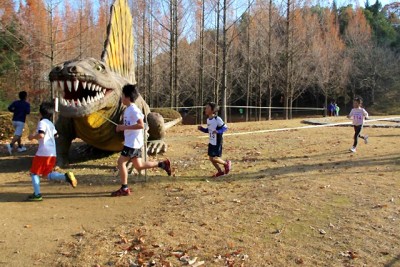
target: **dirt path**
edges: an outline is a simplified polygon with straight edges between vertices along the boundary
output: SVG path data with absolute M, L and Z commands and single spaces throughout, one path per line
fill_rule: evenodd
M 80 181 L 78 188 L 72 189 L 66 185 L 43 182 L 44 201 L 40 203 L 21 202 L 32 190 L 27 170 L 36 147 L 32 143 L 27 153 L 9 157 L 3 152 L 0 163 L 0 207 L 1 211 L 0 266 L 128 266 L 134 263 L 155 261 L 156 266 L 185 266 L 184 262 L 175 257 L 176 253 L 184 252 L 205 262 L 204 266 L 290 266 L 298 265 L 311 266 L 400 266 L 400 178 L 400 133 L 398 129 L 364 129 L 371 136 L 368 146 L 360 142 L 357 154 L 348 153 L 353 133 L 351 128 L 323 128 L 244 136 L 229 136 L 225 137 L 224 154 L 234 162 L 232 175 L 216 180 L 208 178 L 213 171 L 206 157 L 206 139 L 193 139 L 202 134 L 187 126 L 177 126 L 168 132 L 170 147 L 167 155 L 173 163 L 176 177 L 166 179 L 163 173 L 156 171 L 149 172 L 150 183 L 136 183 L 132 197 L 110 198 L 108 193 L 118 188 L 118 180 L 113 172 L 117 155 L 93 160 L 81 160 L 72 164 L 71 168 Z M 254 123 L 229 124 L 231 132 L 301 126 L 300 120 Z

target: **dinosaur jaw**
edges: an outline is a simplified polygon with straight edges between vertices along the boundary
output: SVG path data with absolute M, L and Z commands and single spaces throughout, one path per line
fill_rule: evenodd
M 67 117 L 80 117 L 88 115 L 110 105 L 106 104 L 111 102 L 111 105 L 115 105 L 115 101 L 118 101 L 118 97 L 115 93 L 115 90 L 109 88 L 105 88 L 99 85 L 94 82 L 84 81 L 76 79 L 68 79 L 66 80 L 53 80 L 52 83 L 54 89 L 59 92 L 60 100 L 60 110 L 61 114 Z M 112 102 L 110 98 L 115 98 Z

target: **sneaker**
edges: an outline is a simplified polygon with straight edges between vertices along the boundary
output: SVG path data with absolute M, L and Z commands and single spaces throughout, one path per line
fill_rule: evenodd
M 368 144 L 368 138 L 369 138 L 367 134 L 366 136 L 365 134 L 364 139 L 365 144 Z
M 28 196 L 27 201 L 42 201 L 42 195 L 40 194 L 36 195 L 34 192 L 33 194 Z
M 78 182 L 75 177 L 73 173 L 73 172 L 68 171 L 68 172 L 65 173 L 66 181 L 71 184 L 71 185 L 74 189 L 76 187 Z
M 167 172 L 168 176 L 171 176 L 171 168 L 170 164 L 171 165 L 169 160 L 167 158 L 166 160 L 162 162 L 164 163 L 163 169 Z
M 111 196 L 114 197 L 125 196 L 129 196 L 131 192 L 129 188 L 128 188 L 125 190 L 121 188 L 120 189 L 116 191 L 111 193 Z
M 354 153 L 356 152 L 356 148 L 354 147 L 353 147 L 349 150 Z
M 218 172 L 211 177 L 217 177 L 225 175 L 226 174 L 222 171 L 220 172 Z
M 16 150 L 19 152 L 23 152 L 27 151 L 27 148 L 24 146 L 20 147 Z
M 7 148 L 9 154 L 12 155 L 12 148 L 10 144 L 6 144 L 6 148 Z
M 230 172 L 231 168 L 231 161 L 227 160 L 225 164 L 224 163 L 224 168 L 225 174 L 228 174 Z

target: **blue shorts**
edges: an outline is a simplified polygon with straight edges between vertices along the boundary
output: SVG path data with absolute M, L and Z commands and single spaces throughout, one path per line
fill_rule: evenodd
M 12 121 L 13 126 L 15 130 L 14 135 L 17 136 L 22 136 L 23 131 L 25 123 L 20 121 Z
M 213 157 L 221 157 L 222 155 L 222 144 L 217 145 L 213 145 L 209 143 L 208 146 L 208 156 Z

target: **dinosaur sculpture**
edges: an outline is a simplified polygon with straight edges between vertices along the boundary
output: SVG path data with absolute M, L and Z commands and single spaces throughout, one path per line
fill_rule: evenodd
M 67 61 L 53 68 L 49 74 L 49 78 L 55 91 L 59 93 L 60 113 L 56 125 L 59 135 L 57 142 L 58 163 L 60 166 L 68 164 L 68 153 L 73 139 L 80 138 L 88 144 L 102 150 L 111 151 L 121 151 L 123 146 L 123 133 L 115 133 L 115 126 L 112 122 L 117 124 L 121 123 L 124 107 L 121 102 L 122 87 L 128 83 L 135 84 L 134 61 L 133 52 L 134 48 L 132 18 L 127 0 L 116 0 L 111 7 L 111 16 L 107 31 L 107 37 L 102 54 L 101 60 L 90 58 Z M 179 119 L 172 122 L 164 124 L 164 119 L 160 114 L 151 112 L 149 107 L 142 97 L 140 96 L 135 103 L 147 117 L 149 139 L 149 151 L 155 153 L 166 152 L 167 146 L 163 139 L 167 128 L 171 127 L 180 121 Z

